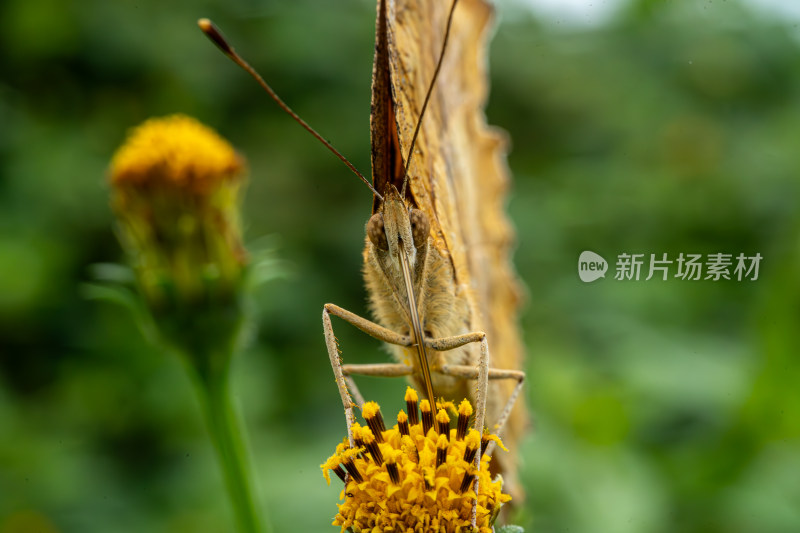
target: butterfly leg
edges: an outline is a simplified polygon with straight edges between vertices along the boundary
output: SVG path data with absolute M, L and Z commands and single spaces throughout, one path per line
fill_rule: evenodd
M 338 345 L 331 322 L 330 315 L 338 316 L 374 338 L 390 343 L 405 346 L 411 346 L 411 338 L 393 332 L 340 307 L 333 304 L 325 304 L 323 311 L 323 324 L 326 346 L 345 413 L 348 437 L 351 448 L 354 444 L 351 427 L 355 420 L 353 413 L 353 402 L 348 391 L 351 391 L 359 407 L 363 406 L 364 400 L 355 383 L 350 376 L 355 374 L 388 377 L 397 376 L 406 376 L 413 373 L 413 369 L 409 365 L 395 364 L 376 364 L 342 365 L 339 354 Z
M 482 385 L 480 374 L 484 351 L 488 352 L 488 345 L 484 348 L 486 341 L 485 335 L 482 331 L 457 336 L 435 339 L 425 339 L 425 344 L 435 350 L 444 351 L 455 349 L 471 342 L 481 342 L 481 360 L 478 367 L 463 365 L 453 365 L 445 364 L 440 367 L 439 371 L 444 374 L 465 379 L 477 379 L 480 396 Z M 523 371 L 506 369 L 487 368 L 489 381 L 510 379 L 517 382 L 502 411 L 495 425 L 497 435 L 500 436 L 521 391 L 526 376 Z M 485 396 L 488 383 L 482 389 Z M 486 453 L 490 453 L 493 448 L 492 443 Z
M 495 432 L 498 437 L 502 437 L 502 432 L 524 384 L 525 373 L 518 370 L 498 369 L 489 367 L 489 352 L 485 332 L 475 332 L 457 336 L 435 339 L 425 339 L 426 346 L 438 351 L 444 351 L 451 350 L 472 342 L 481 342 L 481 353 L 478 367 L 463 365 L 453 365 L 443 364 L 439 369 L 440 373 L 464 379 L 477 379 L 478 385 L 477 400 L 482 409 L 476 409 L 475 427 L 481 432 L 484 424 L 485 405 L 488 388 L 488 381 L 511 379 L 517 382 L 504 407 L 495 425 Z M 496 443 L 492 441 L 487 446 L 484 452 L 487 456 L 491 456 Z M 478 489 L 476 480 L 476 495 Z M 511 481 L 513 486 L 514 482 L 512 477 Z M 479 462 L 475 466 L 479 468 Z

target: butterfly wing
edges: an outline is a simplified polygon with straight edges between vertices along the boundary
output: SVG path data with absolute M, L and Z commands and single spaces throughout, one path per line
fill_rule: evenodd
M 488 94 L 487 43 L 493 12 L 491 6 L 482 0 L 461 0 L 456 9 L 444 61 L 422 124 L 409 171 L 409 199 L 430 217 L 433 244 L 440 253 L 451 260 L 457 286 L 468 288 L 462 292 L 469 306 L 468 330 L 485 330 L 489 342 L 492 368 L 521 369 L 524 354 L 518 322 L 521 289 L 510 261 L 515 233 L 505 213 L 505 202 L 510 179 L 505 157 L 506 141 L 501 132 L 486 125 L 484 109 Z M 373 120 L 389 126 L 385 134 L 376 133 L 373 121 L 373 177 L 384 176 L 399 188 L 403 165 L 397 166 L 397 156 L 379 158 L 378 166 L 384 173 L 376 175 L 376 141 L 395 154 L 407 152 L 440 54 L 450 6 L 450 0 L 386 0 L 379 2 L 375 75 L 373 90 Z M 496 420 L 514 386 L 511 380 L 493 383 L 487 415 L 489 421 Z M 523 401 L 518 401 L 505 432 L 505 438 L 513 448 L 527 424 Z M 514 457 L 504 454 L 499 460 L 513 469 Z M 387 185 L 376 181 L 376 187 Z

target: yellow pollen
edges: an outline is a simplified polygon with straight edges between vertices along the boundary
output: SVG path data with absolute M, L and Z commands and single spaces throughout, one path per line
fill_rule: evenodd
M 364 448 L 349 448 L 340 454 L 341 463 L 345 461 L 349 458 L 350 459 L 354 459 Z
M 323 471 L 324 478 L 330 486 L 330 471 L 337 467 L 342 463 L 338 454 L 334 454 L 324 463 L 319 466 Z
M 409 387 L 407 387 L 407 391 L 406 391 L 404 400 L 407 402 L 417 402 L 418 400 L 418 394 L 413 388 Z
M 465 399 L 459 405 L 458 409 L 459 415 L 468 417 L 472 415 L 473 409 L 469 401 Z
M 475 430 L 471 429 L 468 433 L 464 441 L 467 447 L 470 447 L 476 449 L 480 446 L 481 438 L 479 433 Z
M 361 431 L 361 435 L 360 433 L 361 438 L 365 444 L 369 444 L 373 442 L 375 438 L 372 432 L 369 428 L 364 427 Z
M 457 412 L 454 404 L 450 401 L 445 401 L 442 399 L 440 399 L 436 401 L 437 410 L 438 409 L 447 409 L 453 412 Z
M 509 451 L 507 449 L 502 442 L 500 438 L 493 434 L 485 433 L 484 432 L 483 439 L 484 439 L 488 442 L 495 441 L 499 447 L 505 451 Z
M 401 441 L 401 446 L 402 452 L 409 456 L 417 449 L 413 439 L 411 436 L 402 436 Z
M 449 424 L 450 420 L 450 419 L 445 410 L 444 409 L 440 409 L 437 414 L 436 416 L 436 420 L 438 423 L 445 424 Z
M 371 401 L 365 403 L 362 409 L 362 416 L 366 419 L 370 419 L 376 416 L 380 409 L 379 405 L 375 402 Z

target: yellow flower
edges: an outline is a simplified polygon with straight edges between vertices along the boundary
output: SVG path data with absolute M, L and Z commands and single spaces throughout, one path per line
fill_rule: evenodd
M 215 132 L 191 117 L 180 115 L 174 115 L 165 118 L 151 119 L 134 129 L 124 145 L 114 155 L 111 165 L 111 184 L 116 187 L 134 187 L 142 189 L 148 187 L 165 187 L 171 185 L 178 189 L 200 194 L 212 192 L 224 180 L 238 181 L 244 169 L 243 161 L 229 144 Z
M 239 196 L 244 174 L 244 162 L 229 144 L 212 130 L 189 116 L 175 115 L 149 120 L 135 128 L 113 157 L 109 174 L 112 191 L 112 206 L 119 221 L 120 237 L 131 258 L 145 299 L 154 311 L 195 303 L 229 299 L 237 290 L 247 260 L 241 237 L 239 214 Z
M 482 456 L 479 473 L 475 468 L 475 456 L 491 439 L 503 445 L 495 435 L 481 435 L 474 429 L 467 429 L 473 409 L 466 399 L 459 405 L 456 427 L 452 429 L 445 407 L 455 408 L 452 404 L 439 404 L 435 418 L 426 399 L 419 403 L 422 413 L 422 421 L 418 415 L 418 394 L 409 387 L 405 397 L 408 413 L 400 411 L 397 424 L 386 430 L 378 404 L 369 401 L 361 408 L 366 427 L 355 423 L 351 428 L 355 447 L 350 447 L 347 439 L 338 445 L 335 453 L 321 467 L 325 478 L 330 484 L 330 471 L 334 472 L 346 485 L 340 496 L 343 501 L 332 524 L 356 533 L 370 531 L 422 532 L 431 531 L 450 533 L 470 531 L 473 503 L 477 499 L 476 525 L 480 533 L 489 533 L 502 504 L 510 500 L 510 496 L 502 493 L 502 477 L 492 480 L 489 473 L 490 457 Z M 474 490 L 476 477 L 478 482 L 478 495 Z

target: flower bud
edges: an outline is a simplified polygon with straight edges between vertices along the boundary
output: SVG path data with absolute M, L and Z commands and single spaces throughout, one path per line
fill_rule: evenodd
M 113 209 L 118 219 L 118 234 L 135 271 L 140 291 L 161 333 L 184 351 L 197 352 L 198 344 L 231 343 L 241 325 L 241 288 L 248 260 L 242 241 L 239 207 L 241 189 L 244 182 L 244 162 L 229 144 L 210 128 L 187 116 L 174 115 L 149 120 L 134 129 L 112 159 L 109 176 Z

